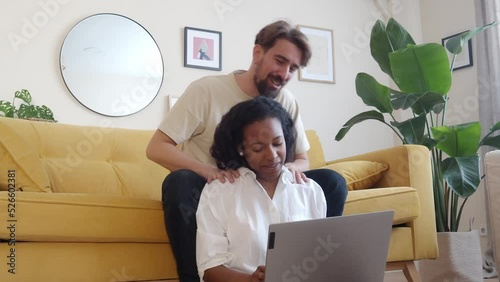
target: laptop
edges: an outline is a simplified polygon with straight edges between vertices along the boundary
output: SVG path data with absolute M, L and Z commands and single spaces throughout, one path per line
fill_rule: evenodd
M 269 225 L 268 244 L 265 278 L 265 282 L 299 282 L 303 281 L 318 282 L 333 282 L 337 281 L 344 282 L 383 282 L 394 211 L 385 211 L 352 215 L 274 224 Z

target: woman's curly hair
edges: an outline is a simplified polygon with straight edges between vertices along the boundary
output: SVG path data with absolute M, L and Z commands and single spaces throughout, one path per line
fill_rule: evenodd
M 295 156 L 295 150 L 296 132 L 293 121 L 289 113 L 277 102 L 272 99 L 263 96 L 259 96 L 253 99 L 239 103 L 232 107 L 222 118 L 215 131 L 214 138 L 214 142 L 210 150 L 211 155 L 215 160 L 218 168 L 223 169 L 237 169 L 242 166 L 249 167 L 244 157 L 239 154 L 243 140 L 243 134 L 245 127 L 257 121 L 263 120 L 267 118 L 274 118 L 278 119 L 282 126 L 284 139 L 286 144 L 286 157 L 285 162 L 293 161 Z

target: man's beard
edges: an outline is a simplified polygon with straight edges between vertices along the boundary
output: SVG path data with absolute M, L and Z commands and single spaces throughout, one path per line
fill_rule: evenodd
M 277 89 L 272 89 L 268 87 L 267 82 L 267 78 L 263 80 L 258 81 L 257 77 L 254 77 L 254 81 L 256 85 L 260 95 L 263 96 L 274 99 L 275 98 L 276 98 L 280 91 L 282 87 L 281 87 Z
M 256 71 L 254 75 L 254 82 L 258 90 L 260 95 L 263 96 L 274 99 L 274 97 L 275 99 L 283 87 L 286 83 L 278 76 L 267 75 L 264 79 L 260 80 L 257 77 L 258 72 L 259 74 L 260 64 L 256 69 Z M 275 79 L 274 80 L 279 82 L 282 85 L 277 89 L 273 89 L 269 87 L 267 82 L 269 78 L 269 80 Z

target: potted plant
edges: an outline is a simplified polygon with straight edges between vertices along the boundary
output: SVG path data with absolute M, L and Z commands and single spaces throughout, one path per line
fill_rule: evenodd
M 54 118 L 52 110 L 45 105 L 39 106 L 31 104 L 32 100 L 31 94 L 25 88 L 20 91 L 16 91 L 13 99 L 12 103 L 4 100 L 0 100 L 0 116 L 14 118 L 34 120 L 40 120 L 44 121 L 57 122 Z M 17 103 L 20 105 L 16 107 Z
M 355 124 L 368 120 L 376 120 L 388 126 L 401 140 L 403 144 L 418 144 L 427 146 L 431 152 L 432 160 L 433 185 L 437 232 L 457 232 L 463 208 L 468 199 L 476 190 L 480 182 L 479 157 L 477 152 L 480 146 L 487 145 L 500 149 L 500 137 L 491 135 L 500 128 L 500 123 L 495 124 L 486 135 L 481 138 L 481 127 L 478 121 L 468 123 L 451 125 L 446 122 L 446 107 L 450 97 L 448 93 L 452 84 L 452 72 L 455 59 L 469 39 L 496 23 L 492 23 L 460 34 L 448 41 L 445 48 L 437 43 L 416 44 L 411 36 L 395 19 L 390 18 L 386 27 L 382 21 L 377 21 L 371 30 L 370 47 L 372 56 L 379 65 L 382 71 L 388 75 L 397 87 L 396 89 L 381 84 L 372 76 L 366 73 L 358 73 L 355 80 L 356 92 L 366 105 L 375 107 L 377 109 L 361 113 L 348 120 L 338 132 L 335 138 L 339 142 Z M 397 120 L 393 114 L 396 109 L 410 114 L 411 118 L 404 120 Z M 446 49 L 454 55 L 450 65 Z

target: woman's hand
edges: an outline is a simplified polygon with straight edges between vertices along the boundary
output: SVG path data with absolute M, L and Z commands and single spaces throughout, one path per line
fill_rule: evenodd
M 264 281 L 265 277 L 265 266 L 261 265 L 259 265 L 256 270 L 252 273 L 251 280 L 251 282 L 255 282 Z
M 220 265 L 215 267 L 207 269 L 204 274 L 203 280 L 207 282 L 229 282 L 227 281 L 240 282 L 244 281 L 251 282 L 259 282 L 264 281 L 265 275 L 265 266 L 261 265 L 257 267 L 254 273 L 242 272 L 237 270 L 231 269 L 222 265 Z
M 240 175 L 238 171 L 236 170 L 222 170 L 217 168 L 211 167 L 207 169 L 203 175 L 206 179 L 208 184 L 209 183 L 210 183 L 214 180 L 218 179 L 221 183 L 225 183 L 226 179 L 231 183 L 233 183 L 235 178 L 238 178 Z

